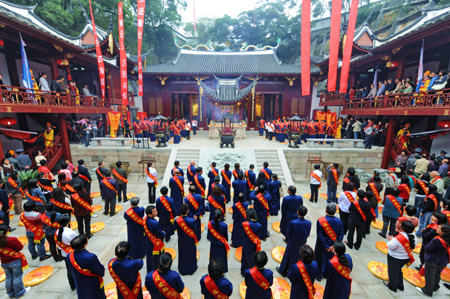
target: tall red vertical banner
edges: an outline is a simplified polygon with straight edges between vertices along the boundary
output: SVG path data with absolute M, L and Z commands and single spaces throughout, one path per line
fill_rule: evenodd
M 126 53 L 124 45 L 124 34 L 123 11 L 123 2 L 118 2 L 118 27 L 119 37 L 120 59 L 120 71 L 121 85 L 121 89 L 122 105 L 128 105 L 128 91 L 127 68 L 127 60 Z
M 338 58 L 339 48 L 340 32 L 341 14 L 342 4 L 342 0 L 333 0 L 332 3 L 331 17 L 330 32 L 330 41 L 329 64 L 328 79 L 327 84 L 329 92 L 334 92 L 336 89 L 336 85 L 338 66 Z
M 142 64 L 141 53 L 143 34 L 144 21 L 145 13 L 145 0 L 138 0 L 137 3 L 137 34 L 138 50 L 137 48 L 138 56 L 138 94 L 139 96 L 143 96 L 143 71 Z
M 102 98 L 103 100 L 105 97 L 106 89 L 105 74 L 105 70 L 103 58 L 98 39 L 95 23 L 92 9 L 91 0 L 89 0 L 91 18 L 93 29 L 94 39 L 96 48 L 96 52 L 98 65 L 100 82 Z
M 302 95 L 305 96 L 310 95 L 310 61 L 311 27 L 310 21 L 311 15 L 311 0 L 302 0 L 301 25 L 301 71 L 302 91 Z
M 194 30 L 196 30 L 196 11 L 195 0 L 193 0 L 193 9 L 194 25 Z
M 353 45 L 353 41 L 354 37 L 357 18 L 359 0 L 352 0 L 349 15 L 349 19 L 348 23 L 344 49 L 343 56 L 343 60 L 341 69 L 340 86 L 339 93 L 346 93 L 347 91 L 349 71 Z

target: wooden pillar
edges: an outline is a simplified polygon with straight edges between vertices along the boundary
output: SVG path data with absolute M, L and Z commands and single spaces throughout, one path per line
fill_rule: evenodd
M 389 119 L 388 131 L 387 132 L 384 151 L 382 161 L 381 167 L 384 169 L 387 169 L 389 165 L 389 161 L 390 161 L 393 142 L 394 142 L 396 125 L 396 116 L 390 116 Z
M 3 159 L 4 157 L 4 152 L 2 142 L 0 138 L 0 159 Z
M 59 119 L 59 125 L 61 138 L 61 142 L 63 150 L 63 154 L 65 158 L 71 161 L 72 160 L 71 155 L 70 148 L 69 139 L 67 131 L 66 121 L 65 118 L 65 114 L 60 114 Z
M 104 136 L 107 136 L 109 134 L 107 120 L 107 114 L 102 114 L 102 119 L 104 130 Z
M 55 57 L 51 57 L 53 58 L 50 58 L 50 63 L 51 79 L 56 80 L 56 79 L 59 75 L 59 73 L 58 66 L 56 62 L 56 58 Z
M 275 108 L 273 113 L 275 118 L 279 117 L 280 116 L 279 113 L 279 109 L 278 111 L 279 105 L 278 106 L 279 101 L 279 97 L 277 93 L 275 96 Z
M 15 50 L 16 46 L 11 43 L 7 41 L 5 41 L 5 45 L 4 47 L 5 51 L 5 55 L 8 71 L 9 76 L 10 78 L 11 86 L 21 86 L 20 82 L 20 78 L 18 72 L 16 63 Z
M 399 60 L 399 64 L 398 66 L 396 75 L 396 79 L 398 79 L 402 80 L 404 77 L 404 73 L 405 69 L 406 59 L 402 56 L 403 57 Z

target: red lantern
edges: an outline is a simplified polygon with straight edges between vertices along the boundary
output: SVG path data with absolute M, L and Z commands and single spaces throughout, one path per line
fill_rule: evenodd
M 446 129 L 450 128 L 450 120 L 446 119 L 447 120 L 443 120 L 438 122 L 438 126 L 442 127 L 442 128 Z
M 0 119 L 0 124 L 3 125 L 7 126 L 9 128 L 13 125 L 17 124 L 17 120 L 12 118 L 7 117 L 3 117 L 5 118 Z
M 392 68 L 397 68 L 399 64 L 399 62 L 395 61 L 391 61 L 387 62 L 386 66 L 389 68 L 394 69 Z
M 4 46 L 4 42 L 1 38 L 0 40 L 0 47 L 3 47 Z
M 63 64 L 63 60 L 61 59 L 57 59 L 56 62 L 58 65 L 62 66 Z

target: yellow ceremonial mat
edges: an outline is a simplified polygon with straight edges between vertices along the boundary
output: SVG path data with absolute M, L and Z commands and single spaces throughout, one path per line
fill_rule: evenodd
M 419 273 L 417 270 L 410 268 L 402 268 L 403 275 L 404 279 L 414 286 L 423 288 L 425 285 L 425 278 L 419 275 Z
M 76 230 L 78 228 L 78 224 L 76 220 L 70 222 L 70 227 L 72 230 Z
M 420 254 L 421 246 L 422 248 L 422 243 L 417 243 L 416 247 L 412 250 L 414 253 Z
M 91 206 L 93 210 L 93 213 L 95 213 L 103 209 L 104 208 L 100 205 L 93 205 L 95 206 Z
M 127 193 L 127 198 L 130 199 L 137 196 L 136 195 L 135 193 L 134 193 Z
M 181 299 L 190 299 L 190 291 L 185 287 L 183 291 L 180 295 L 181 295 Z M 143 286 L 143 298 L 146 299 L 151 299 L 151 297 L 145 286 Z
M 378 208 L 378 212 L 381 214 L 382 214 L 383 206 L 379 206 Z
M 112 282 L 104 287 L 105 294 L 107 298 L 108 299 L 116 299 L 118 298 L 116 286 L 115 282 Z
M 442 278 L 440 279 L 446 282 L 450 282 L 450 268 L 446 267 L 445 267 L 441 273 L 440 277 Z
M 336 205 L 336 213 L 339 213 L 340 209 L 339 211 L 339 207 L 340 206 Z
M 311 197 L 311 193 L 305 193 L 303 196 L 304 198 L 309 200 Z
M 24 226 L 23 222 L 21 221 L 19 221 L 18 224 L 18 226 Z
M 52 275 L 53 271 L 53 267 L 49 265 L 41 267 L 40 267 L 32 271 L 24 276 L 23 279 L 24 286 L 34 286 L 39 284 L 46 280 Z
M 253 209 L 254 207 L 254 205 L 250 205 L 249 204 L 248 209 Z
M 116 213 L 122 210 L 123 208 L 123 206 L 121 205 L 116 205 L 115 210 Z
M 320 193 L 319 196 L 323 199 L 329 199 L 327 197 L 327 193 Z
M 286 249 L 285 248 L 285 247 L 278 246 L 274 248 L 273 248 L 271 252 L 273 258 L 276 262 L 281 263 L 282 260 Z
M 242 259 L 242 246 L 237 248 L 236 248 L 235 253 L 235 257 L 240 263 Z
M 200 257 L 200 254 L 198 250 L 196 252 L 196 257 L 198 261 Z
M 201 224 L 201 232 L 202 232 L 205 230 L 205 226 L 202 222 Z
M 102 222 L 99 222 L 91 224 L 91 233 L 96 233 L 100 231 L 105 227 L 105 223 Z
M 232 207 L 229 207 L 228 209 L 228 213 L 233 214 L 233 212 Z
M 177 254 L 175 250 L 176 249 L 170 248 L 165 248 L 165 252 L 169 253 L 172 257 L 172 261 L 173 260 L 176 258 Z
M 45 242 L 45 248 L 46 252 L 49 252 L 50 248 L 50 246 L 48 242 Z
M 28 244 L 28 240 L 26 236 L 20 236 L 22 237 L 18 237 L 18 239 L 22 244 L 24 246 Z
M 16 215 L 10 214 L 9 217 L 11 221 L 15 216 Z
M 230 233 L 232 233 L 233 227 L 235 225 L 231 224 L 229 225 L 229 229 L 228 229 Z
M 371 226 L 379 230 L 382 230 L 383 226 L 383 222 L 379 220 L 374 221 L 376 222 L 371 222 Z
M 272 224 L 272 228 L 275 232 L 280 233 L 280 222 L 275 222 Z
M 374 261 L 370 261 L 367 266 L 370 272 L 375 276 L 383 280 L 388 281 L 389 279 L 388 274 L 387 265 L 380 262 Z
M 95 198 L 101 196 L 101 192 L 93 192 L 90 194 L 91 198 Z
M 314 287 L 316 291 L 314 295 L 314 298 L 320 299 L 323 298 L 325 288 L 321 285 L 317 283 L 314 283 Z
M 286 280 L 276 277 L 273 279 L 273 285 L 271 286 L 272 292 L 272 298 L 275 299 L 288 299 L 290 298 L 290 294 L 291 286 Z M 240 284 L 239 289 L 240 295 L 242 299 L 244 299 L 246 294 L 246 288 L 245 281 L 244 281 Z
M 375 247 L 380 251 L 385 254 L 388 254 L 388 250 L 387 243 L 384 241 L 378 241 L 375 243 Z
M 3 268 L 0 267 L 0 282 L 2 282 L 6 279 L 6 275 L 3 269 Z

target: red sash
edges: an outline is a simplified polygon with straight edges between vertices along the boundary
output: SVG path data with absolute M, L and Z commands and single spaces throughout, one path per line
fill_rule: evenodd
M 255 282 L 264 290 L 265 290 L 269 289 L 270 285 L 266 278 L 261 274 L 259 270 L 258 270 L 255 265 L 255 267 L 254 267 L 250 269 L 249 270 L 250 273 Z
M 412 175 L 408 175 L 408 177 L 409 177 L 413 180 L 414 186 L 417 182 L 417 179 Z
M 117 193 L 117 191 L 113 185 L 105 178 L 101 181 L 106 187 L 107 187 L 111 190 Z
M 153 255 L 158 255 L 165 251 L 165 246 L 163 240 L 158 238 L 153 234 L 150 231 L 147 226 L 146 222 L 147 216 L 143 219 L 144 223 L 143 227 L 145 232 L 145 233 L 149 239 L 153 244 Z
M 269 207 L 268 202 L 261 193 L 258 193 L 256 196 L 260 202 L 264 207 L 267 211 L 267 217 L 269 217 Z
M 193 229 L 190 228 L 186 223 L 183 218 L 183 217 L 179 216 L 181 217 L 177 217 L 177 223 L 180 227 L 190 238 L 194 239 L 196 247 L 197 245 L 198 247 L 198 240 L 196 235 Z
M 407 184 L 402 184 L 399 186 L 403 186 L 403 188 L 407 191 L 408 195 L 408 199 L 411 191 L 410 188 Z
M 395 236 L 395 237 L 400 243 L 404 248 L 408 254 L 410 260 L 407 264 L 407 266 L 410 266 L 415 260 L 413 256 L 412 251 L 410 244 L 409 239 L 402 234 L 400 233 Z
M 394 181 L 394 185 L 396 185 L 396 176 L 391 174 L 387 177 L 392 177 L 393 181 Z
M 123 182 L 126 183 L 128 183 L 128 180 L 124 177 L 119 174 L 116 169 L 113 169 L 112 172 L 115 176 Z M 146 172 L 147 174 L 147 171 Z
M 69 254 L 69 259 L 73 267 L 81 274 L 87 276 L 93 277 L 97 277 L 99 281 L 100 287 L 100 289 L 102 289 L 104 285 L 103 279 L 102 277 L 91 272 L 90 270 L 86 269 L 82 269 L 75 260 L 73 251 L 72 253 Z
M 319 184 L 320 182 L 319 189 L 321 186 L 321 179 L 316 173 L 312 172 L 309 174 L 318 181 L 319 181 Z
M 41 221 L 46 225 L 53 228 L 59 228 L 61 227 L 59 223 L 57 222 L 51 222 L 51 219 L 47 216 L 45 214 L 41 214 Z
M 174 222 L 174 218 L 172 209 L 169 202 L 168 201 L 164 196 L 162 196 L 159 198 L 161 202 L 164 207 L 170 214 L 170 222 L 172 223 Z
M 430 183 L 430 184 L 434 184 L 434 182 L 435 182 L 439 179 L 443 179 L 439 176 L 435 177 Z
M 249 238 L 256 246 L 256 252 L 262 251 L 261 250 L 261 241 L 259 237 L 253 232 L 249 224 L 249 221 L 246 221 L 242 223 L 244 230 L 246 234 Z
M 205 285 L 210 294 L 216 298 L 217 299 L 228 299 L 229 297 L 221 292 L 212 278 L 208 275 L 206 275 L 204 281 Z
M 450 211 L 446 210 L 442 210 L 441 212 L 447 216 L 449 222 L 450 224 Z
M 389 199 L 394 206 L 397 210 L 399 212 L 400 216 L 403 215 L 402 208 L 402 206 L 395 197 L 391 195 L 387 195 L 387 199 L 388 197 Z
M 355 199 L 352 194 L 348 191 L 345 191 L 343 192 L 346 197 L 347 197 L 350 202 L 354 202 Z
M 181 191 L 182 197 L 184 194 L 184 188 L 179 177 L 175 175 L 174 177 L 173 175 L 173 178 L 175 182 Z
M 40 243 L 40 242 L 45 235 L 44 231 L 43 230 L 43 226 L 42 224 L 36 225 L 31 224 L 30 221 L 28 221 L 24 215 L 25 212 L 22 212 L 21 216 L 20 214 L 20 219 L 26 228 L 32 232 L 33 232 L 34 236 L 34 243 Z
M 346 184 L 350 183 L 351 182 L 346 176 L 343 180 Z
M 225 214 L 225 212 L 222 206 L 210 195 L 208 198 L 209 203 L 214 207 L 214 208 L 219 209 Z
M 196 185 L 200 190 L 202 198 L 206 197 L 205 196 L 205 190 L 201 184 L 198 179 L 198 175 L 197 173 L 194 177 L 194 182 L 195 180 Z
M 191 170 L 191 166 L 190 165 L 187 169 L 191 177 L 193 177 L 194 176 Z
M 169 299 L 181 299 L 181 295 L 171 286 L 164 280 L 158 272 L 158 270 L 155 270 L 152 275 L 153 280 L 155 284 L 158 289 L 163 295 L 164 296 Z
M 130 207 L 126 212 L 126 213 L 133 221 L 139 225 L 145 225 L 144 219 L 137 215 L 135 211 Z
M 375 213 L 375 211 L 371 206 L 370 208 L 370 212 L 373 217 L 373 221 L 374 223 L 377 217 Z M 367 202 L 369 202 L 367 198 L 365 198 L 363 199 Z
M 96 172 L 103 180 L 105 177 L 100 171 L 98 167 L 96 170 Z
M 425 194 L 426 195 L 428 195 L 428 191 L 426 190 L 427 186 L 426 185 L 423 181 L 419 180 L 418 181 L 418 182 Z
M 247 219 L 246 211 L 242 203 L 240 202 L 236 202 L 235 207 L 236 205 L 236 207 L 243 217 L 245 219 Z
M 350 277 L 350 273 L 352 271 L 348 268 L 339 263 L 338 258 L 336 255 L 330 260 L 330 262 L 337 272 L 342 276 L 350 281 L 350 295 L 351 293 L 351 288 L 352 278 Z
M 450 248 L 446 242 L 439 236 L 434 237 L 437 239 L 438 239 L 441 244 L 447 252 L 447 253 L 449 257 L 449 262 L 450 260 Z
M 51 201 L 54 205 L 62 209 L 67 210 L 73 210 L 71 206 L 65 203 L 62 203 L 52 198 Z
M 254 185 L 251 184 L 248 172 L 250 171 L 248 169 L 245 173 L 245 177 L 247 178 L 247 183 L 251 192 L 252 191 L 254 190 Z
M 43 189 L 48 191 L 51 192 L 53 191 L 53 187 L 44 185 L 40 182 L 38 180 L 38 185 Z
M 339 185 L 338 178 L 338 174 L 336 169 L 332 169 L 333 177 L 337 185 Z
M 76 166 L 74 170 L 78 172 L 79 173 L 79 177 L 89 183 L 90 183 L 90 182 L 89 178 L 84 175 L 80 174 L 78 170 L 78 166 Z M 113 171 L 114 173 L 114 170 Z
M 74 251 L 72 247 L 71 246 L 59 241 L 57 238 L 59 230 L 59 229 L 55 232 L 54 239 L 56 244 L 67 254 L 68 254 Z
M 72 193 L 77 193 L 77 192 L 71 185 L 67 183 L 65 186 L 65 189 L 71 192 Z
M 199 205 L 199 203 L 197 202 L 192 194 L 188 194 L 188 196 L 186 197 L 190 204 L 194 207 L 196 211 L 198 211 Z
M 261 172 L 263 172 L 267 180 L 270 180 L 271 178 L 267 171 L 263 168 L 262 170 L 261 168 Z
M 306 286 L 308 291 L 308 297 L 309 299 L 313 299 L 315 294 L 315 289 L 307 271 L 302 261 L 301 260 L 297 262 L 296 266 L 297 266 L 299 271 Z
M 211 221 L 209 221 L 208 225 L 208 229 L 211 234 L 219 241 L 224 244 L 225 247 L 228 255 L 230 248 L 228 242 L 225 237 L 220 234 L 212 225 Z
M 368 184 L 370 188 L 374 194 L 378 202 L 381 202 L 381 197 L 377 189 L 375 184 L 372 182 Z
M 366 216 L 362 210 L 358 201 L 356 200 L 354 201 L 353 202 L 353 203 L 355 206 L 357 210 L 365 222 L 366 220 Z
M 430 228 L 436 231 L 439 225 L 435 223 L 430 223 L 426 228 L 426 229 Z
M 215 168 L 212 168 L 211 171 L 214 175 L 214 176 L 218 176 L 218 173 Z
M 147 176 L 155 182 L 155 187 L 158 187 L 158 182 L 156 177 L 151 174 L 148 170 L 148 168 L 145 168 L 145 172 Z
M 223 171 L 222 169 L 221 173 L 223 177 L 228 184 L 229 185 L 231 186 L 231 182 L 229 177 L 227 175 L 224 169 Z
M 15 181 L 10 177 L 8 177 L 7 181 L 9 182 L 11 186 L 15 189 L 18 187 L 18 183 Z
M 336 234 L 330 225 L 325 217 L 320 217 L 318 220 L 324 230 L 328 236 L 333 242 L 337 239 L 337 235 Z
M 4 247 L 6 248 L 0 248 L 0 253 L 9 257 L 19 259 L 21 260 L 21 263 L 22 271 L 28 269 L 28 263 L 25 256 L 22 252 L 18 252 L 12 249 L 8 248 Z
M 238 174 L 236 170 L 233 170 L 233 174 L 235 179 L 237 180 L 238 178 Z
M 118 259 L 113 259 L 109 262 L 108 267 L 109 271 L 111 275 L 111 276 L 116 284 L 117 288 L 125 299 L 134 299 L 138 298 L 139 294 L 141 291 L 141 276 L 139 272 L 138 273 L 137 279 L 135 284 L 134 285 L 132 290 L 130 290 L 126 284 L 120 279 L 114 271 L 112 267 L 113 263 Z
M 25 189 L 25 193 L 27 197 L 28 197 L 34 201 L 36 202 L 45 203 L 44 200 L 43 201 L 40 197 L 36 196 L 32 196 L 28 191 L 28 189 Z
M 434 210 L 435 212 L 438 205 L 438 201 L 435 195 L 434 194 L 430 194 L 426 197 L 429 198 L 434 202 Z
M 84 208 L 92 213 L 93 212 L 93 208 L 85 201 L 80 197 L 78 193 L 74 193 L 73 195 L 72 193 L 72 199 L 73 199 Z

